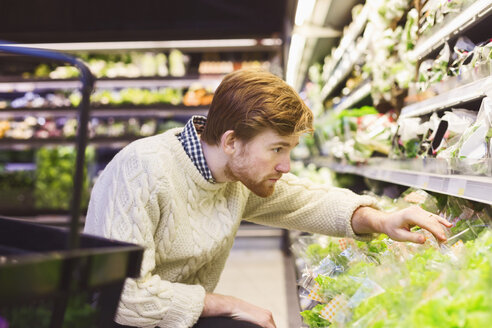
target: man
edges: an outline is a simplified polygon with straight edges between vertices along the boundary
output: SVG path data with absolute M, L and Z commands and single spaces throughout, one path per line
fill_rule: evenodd
M 260 70 L 240 70 L 226 76 L 216 91 L 207 118 L 195 116 L 181 129 L 174 129 L 159 135 L 139 140 L 127 146 L 107 165 L 93 189 L 84 232 L 143 245 L 145 249 L 140 279 L 127 279 L 115 319 L 119 324 L 138 327 L 168 327 L 173 328 L 202 327 L 276 327 L 271 313 L 237 298 L 213 293 L 233 243 L 234 237 L 242 219 L 261 224 L 304 231 L 357 238 L 371 238 L 373 233 L 383 232 L 396 239 L 424 243 L 423 236 L 409 231 L 412 226 L 417 225 L 430 231 L 440 240 L 445 240 L 443 225 L 449 226 L 448 222 L 417 207 L 412 207 L 389 215 L 374 209 L 374 200 L 367 196 L 359 196 L 349 190 L 313 184 L 290 175 L 290 151 L 298 144 L 299 136 L 312 130 L 312 114 L 294 90 L 278 77 Z

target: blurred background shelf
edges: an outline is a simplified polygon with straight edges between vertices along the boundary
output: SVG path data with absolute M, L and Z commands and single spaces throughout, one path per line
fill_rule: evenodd
M 101 78 L 96 80 L 95 84 L 95 88 L 126 88 L 133 87 L 146 88 L 169 87 L 181 88 L 188 87 L 195 83 L 200 83 L 215 89 L 223 78 L 224 74 L 213 74 L 209 75 L 195 75 L 180 77 L 158 77 L 148 78 L 144 77 L 138 78 Z M 0 81 L 0 92 L 27 92 L 37 90 L 66 89 L 73 89 L 80 88 L 81 82 L 75 79 L 24 79 L 17 77 L 3 77 Z
M 208 112 L 208 106 L 195 106 L 173 105 L 149 105 L 147 106 L 115 106 L 93 107 L 90 113 L 91 117 L 145 117 L 170 118 L 178 116 L 183 117 L 190 117 L 194 115 L 202 115 L 206 116 Z M 70 108 L 9 108 L 0 110 L 0 119 L 4 118 L 21 117 L 31 115 L 57 117 L 75 117 L 77 114 L 77 109 L 68 107 Z
M 19 150 L 28 148 L 46 146 L 75 145 L 75 139 L 61 138 L 46 138 L 44 139 L 0 139 L 0 149 L 19 149 Z M 120 147 L 138 139 L 143 138 L 143 136 L 123 136 L 121 137 L 95 137 L 89 139 L 89 145 L 109 147 Z
M 345 109 L 349 109 L 360 102 L 366 98 L 370 96 L 371 86 L 371 81 L 367 80 L 367 81 L 362 82 L 362 84 L 353 91 L 347 96 L 342 98 L 340 103 L 335 106 L 335 110 L 340 111 Z

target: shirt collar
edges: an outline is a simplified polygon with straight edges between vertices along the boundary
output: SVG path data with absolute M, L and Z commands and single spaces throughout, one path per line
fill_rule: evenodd
M 195 115 L 190 118 L 184 127 L 183 131 L 178 135 L 178 139 L 179 139 L 186 153 L 200 173 L 206 180 L 212 183 L 215 183 L 215 179 L 214 179 L 210 170 L 206 162 L 201 145 L 200 141 L 199 136 L 203 131 L 206 121 L 206 117 L 202 116 Z

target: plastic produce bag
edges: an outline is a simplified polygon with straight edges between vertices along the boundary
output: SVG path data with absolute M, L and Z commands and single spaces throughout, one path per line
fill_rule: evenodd
M 171 76 L 175 76 L 178 77 L 186 75 L 185 61 L 187 57 L 184 56 L 182 52 L 176 49 L 172 49 L 169 55 L 169 71 Z
M 419 204 L 426 209 L 444 216 L 456 225 L 448 231 L 448 240 L 444 243 L 440 243 L 424 229 L 412 229 L 428 238 L 423 245 L 418 244 L 395 242 L 383 236 L 369 242 L 359 242 L 344 238 L 331 238 L 335 253 L 329 257 L 329 261 L 340 263 L 338 270 L 317 270 L 318 275 L 312 279 L 313 284 L 308 292 L 312 302 L 308 309 L 302 312 L 304 321 L 312 327 L 436 327 L 450 327 L 458 324 L 462 327 L 486 327 L 492 318 L 492 248 L 491 211 L 489 206 L 454 197 L 427 193 L 421 190 L 410 189 L 399 198 L 405 203 Z M 319 264 L 319 268 L 328 266 Z
M 442 116 L 441 120 L 444 120 L 448 122 L 448 128 L 443 140 L 440 146 L 437 150 L 436 158 L 447 159 L 447 160 L 451 159 L 458 146 L 458 142 L 465 131 L 476 121 L 477 113 L 473 111 L 465 109 L 453 109 L 452 111 L 448 111 Z
M 447 75 L 448 68 L 451 52 L 448 43 L 445 43 L 444 47 L 439 53 L 438 57 L 436 59 L 433 63 L 432 68 L 432 74 L 429 81 L 431 84 L 442 81 Z
M 428 89 L 432 75 L 432 69 L 434 61 L 430 59 L 429 59 L 422 62 L 419 67 L 418 75 L 418 79 L 416 83 L 416 87 L 419 92 L 422 92 Z
M 476 122 L 465 131 L 459 141 L 455 151 L 453 152 L 452 156 L 455 160 L 452 161 L 452 167 L 464 174 L 490 174 L 490 169 L 488 163 L 490 156 L 490 138 L 492 134 L 492 99 L 489 97 L 485 97 L 482 102 L 477 118 Z
M 423 136 L 427 134 L 429 130 L 429 122 L 421 123 L 421 118 L 417 117 L 411 117 L 409 118 L 404 118 L 399 120 L 398 127 L 397 135 L 396 135 L 398 146 L 393 148 L 392 151 L 391 157 L 396 158 L 402 157 L 405 158 L 416 158 L 420 151 L 421 143 Z
M 450 66 L 450 71 L 451 75 L 459 75 L 463 73 L 463 69 L 462 69 L 464 62 L 473 55 L 473 51 L 476 45 L 468 38 L 462 35 L 457 41 L 453 49 L 454 51 L 452 55 L 452 63 Z

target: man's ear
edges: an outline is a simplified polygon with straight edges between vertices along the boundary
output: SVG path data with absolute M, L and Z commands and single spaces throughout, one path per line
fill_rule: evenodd
M 224 152 L 228 155 L 232 155 L 235 151 L 237 146 L 236 143 L 237 139 L 233 130 L 227 130 L 221 137 L 221 147 Z

